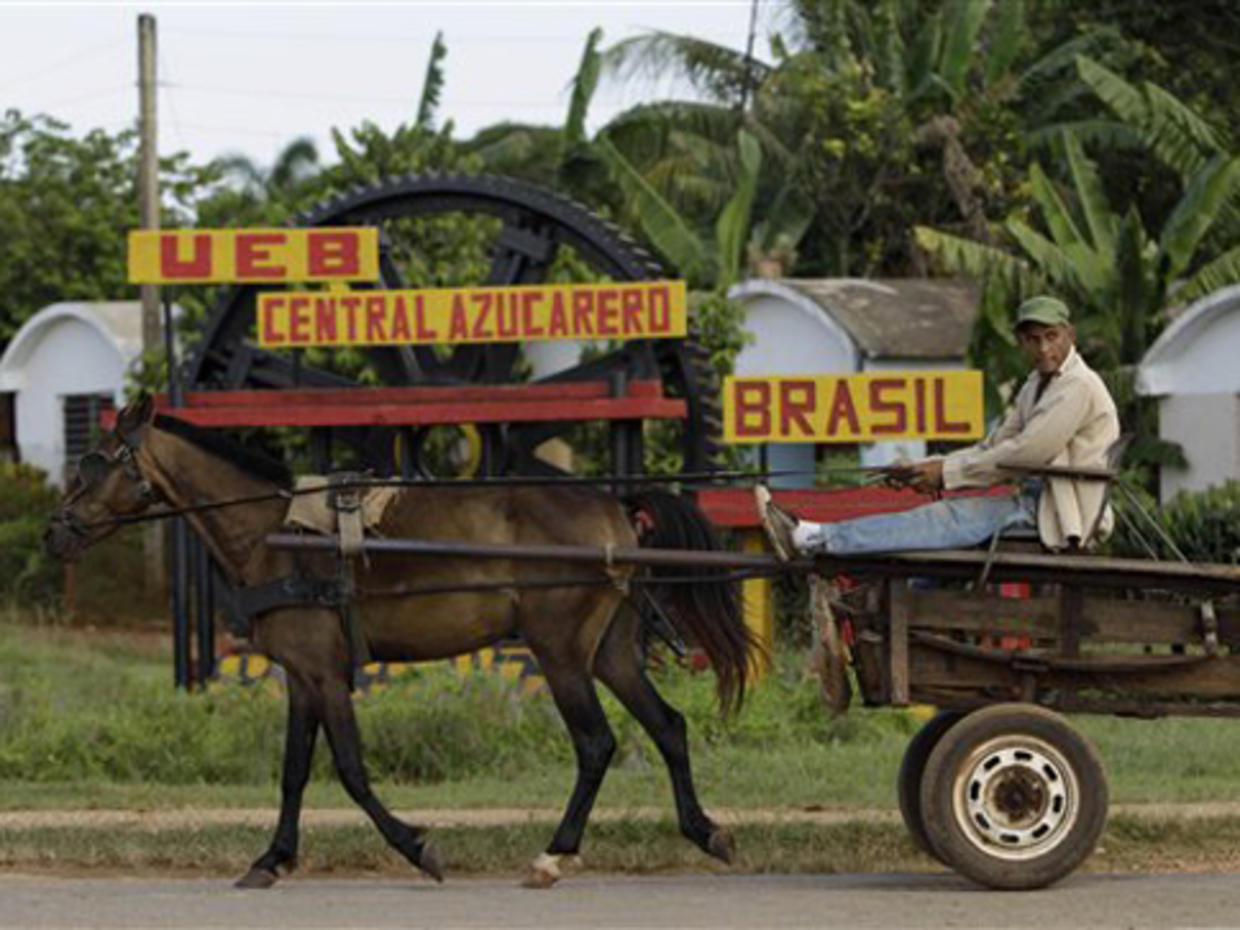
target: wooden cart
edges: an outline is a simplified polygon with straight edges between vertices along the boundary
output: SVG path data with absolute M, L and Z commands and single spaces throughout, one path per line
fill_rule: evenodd
M 1144 717 L 1171 715 L 1240 716 L 1240 611 L 1240 568 L 1071 555 L 947 551 L 818 560 L 812 600 L 828 697 L 842 704 L 840 625 L 845 617 L 852 632 L 850 656 L 861 697 L 869 705 L 931 704 L 940 709 L 908 745 L 898 777 L 900 810 L 919 847 L 968 877 L 995 888 L 1036 888 L 1069 874 L 1091 853 L 1105 825 L 1108 797 L 1106 776 L 1095 748 L 1059 711 L 1108 713 Z M 835 600 L 823 579 L 842 571 L 867 581 L 847 605 Z M 1033 595 L 1019 600 L 1001 595 L 999 582 L 1028 582 Z

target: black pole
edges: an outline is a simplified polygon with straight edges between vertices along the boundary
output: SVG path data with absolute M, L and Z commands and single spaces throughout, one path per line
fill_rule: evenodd
M 174 678 L 175 686 L 189 690 L 192 683 L 191 676 L 189 597 L 189 580 L 187 560 L 188 528 L 183 517 L 173 519 L 169 542 L 170 597 L 172 610 Z M 163 328 L 165 359 L 167 367 L 169 407 L 174 410 L 184 404 L 175 348 L 175 337 L 171 299 L 165 290 L 163 305 Z
M 196 546 L 195 578 L 197 625 L 197 652 L 198 658 L 197 677 L 200 687 L 204 687 L 206 683 L 214 674 L 214 594 L 212 583 L 210 562 L 211 558 L 208 547 L 199 539 Z

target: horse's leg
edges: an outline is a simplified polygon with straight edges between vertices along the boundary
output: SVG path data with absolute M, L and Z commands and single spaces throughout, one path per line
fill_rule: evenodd
M 304 789 L 307 783 L 319 724 L 319 714 L 314 705 L 310 690 L 290 674 L 288 678 L 288 719 L 281 785 L 281 805 L 277 827 L 271 845 L 251 866 L 249 872 L 235 884 L 241 888 L 268 888 L 276 882 L 280 869 L 291 871 L 296 866 L 299 838 L 299 817 Z
M 539 656 L 543 673 L 572 740 L 577 760 L 577 779 L 562 819 L 546 851 L 533 861 L 524 883 L 527 887 L 548 888 L 560 877 L 559 858 L 577 855 L 588 818 L 607 768 L 616 749 L 616 742 L 601 705 L 591 677 L 583 666 L 569 659 L 557 660 Z
M 674 794 L 681 832 L 708 854 L 726 862 L 731 862 L 734 852 L 734 842 L 729 831 L 715 824 L 704 812 L 698 800 L 692 778 L 684 717 L 662 698 L 646 674 L 645 665 L 638 646 L 638 626 L 641 620 L 632 609 L 624 609 L 619 614 L 604 639 L 596 656 L 594 672 L 638 721 L 656 745 L 667 766 Z
M 367 814 L 389 844 L 403 855 L 411 863 L 439 882 L 444 879 L 435 850 L 424 838 L 425 828 L 407 824 L 392 815 L 373 793 L 363 763 L 360 733 L 348 689 L 343 680 L 333 680 L 324 687 L 323 724 L 332 752 L 338 774 L 347 793 Z

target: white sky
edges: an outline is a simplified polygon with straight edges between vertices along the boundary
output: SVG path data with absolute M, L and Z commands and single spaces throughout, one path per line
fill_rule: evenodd
M 301 134 L 315 138 L 323 162 L 336 162 L 329 129 L 349 130 L 367 118 L 389 131 L 414 116 L 435 31 L 442 30 L 448 49 L 439 119 L 453 118 L 457 139 L 501 120 L 561 125 L 568 105 L 568 84 L 575 72 L 587 34 L 595 25 L 604 28 L 603 46 L 652 28 L 684 33 L 743 49 L 749 22 L 751 0 L 670 0 L 666 2 L 559 2 L 249 3 L 16 3 L 0 0 L 0 108 L 52 115 L 70 124 L 76 136 L 98 126 L 113 132 L 135 123 L 137 111 L 137 16 L 142 11 L 156 14 L 159 79 L 158 135 L 161 153 L 187 149 L 199 163 L 220 154 L 242 152 L 266 167 L 282 147 Z M 591 111 L 591 130 L 619 111 L 670 87 L 634 86 L 626 90 L 613 81 L 601 84 Z M 759 24 L 770 21 L 772 0 L 764 0 Z M 763 56 L 768 48 L 761 27 L 754 51 Z

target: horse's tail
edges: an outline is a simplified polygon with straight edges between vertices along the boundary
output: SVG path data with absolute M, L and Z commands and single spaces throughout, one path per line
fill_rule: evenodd
M 681 568 L 652 568 L 649 576 L 654 595 L 680 633 L 705 651 L 716 674 L 720 704 L 725 715 L 738 710 L 743 703 L 746 687 L 755 666 L 762 658 L 762 646 L 744 623 L 737 583 L 726 577 L 727 570 L 704 567 Z M 716 551 L 724 548 L 714 527 L 691 499 L 657 489 L 637 493 L 625 498 L 625 503 L 639 530 L 641 545 L 645 547 Z M 692 577 L 692 582 L 658 584 L 659 576 Z

